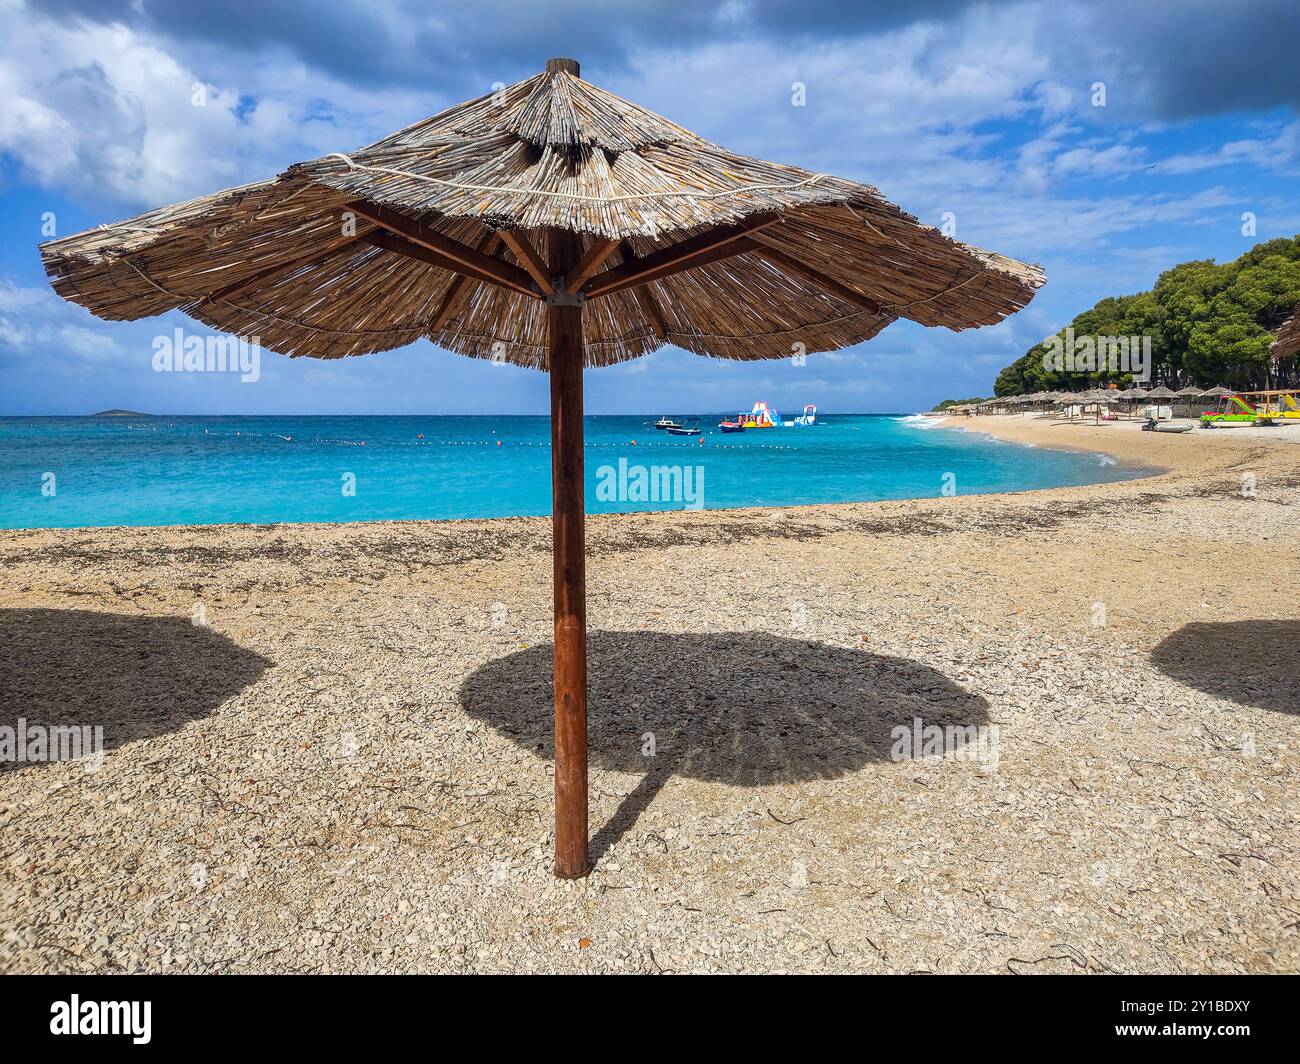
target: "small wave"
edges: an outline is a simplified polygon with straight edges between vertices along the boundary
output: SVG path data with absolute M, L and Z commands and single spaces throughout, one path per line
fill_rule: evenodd
M 895 421 L 921 429 L 930 429 L 943 424 L 943 418 L 930 416 L 922 414 L 912 414 L 894 418 Z
M 1097 454 L 1096 457 L 1098 464 L 1103 467 L 1113 466 L 1117 464 L 1116 459 L 1112 456 L 1104 454 Z

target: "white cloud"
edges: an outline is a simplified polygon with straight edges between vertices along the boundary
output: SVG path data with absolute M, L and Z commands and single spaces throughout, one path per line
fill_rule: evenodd
M 421 115 L 424 106 L 413 93 L 394 90 L 371 94 L 323 79 L 297 62 L 275 57 L 217 65 L 220 81 L 202 76 L 162 44 L 124 26 L 43 19 L 10 0 L 0 0 L 0 17 L 7 29 L 0 42 L 0 149 L 15 159 L 28 179 L 45 186 L 98 195 L 138 210 L 271 176 L 290 163 L 335 150 L 358 147 Z
M 93 324 L 87 312 L 60 299 L 51 289 L 20 286 L 8 280 L 0 280 L 0 347 L 7 348 L 24 358 L 50 358 L 57 360 L 69 355 L 74 360 L 99 362 L 121 356 L 125 350 L 110 332 Z

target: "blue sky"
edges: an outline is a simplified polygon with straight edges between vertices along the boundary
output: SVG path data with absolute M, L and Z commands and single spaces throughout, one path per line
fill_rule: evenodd
M 898 321 L 865 346 L 789 361 L 733 365 L 668 348 L 630 364 L 587 372 L 590 413 L 732 411 L 762 398 L 787 410 L 813 401 L 828 412 L 920 410 L 947 396 L 989 394 L 996 371 L 1101 297 L 1148 288 L 1162 269 L 1189 258 L 1230 259 L 1261 240 L 1300 232 L 1299 5 L 1293 0 L 970 3 L 952 0 L 854 6 L 830 0 L 706 3 L 475 2 L 155 2 L 151 0 L 0 0 L 0 225 L 0 414 L 82 413 L 113 406 L 162 413 L 543 413 L 548 397 L 543 374 L 462 358 L 421 342 L 398 351 L 332 362 L 265 355 L 257 383 L 152 371 L 152 339 L 190 322 L 179 315 L 111 324 L 57 298 L 44 279 L 36 248 L 51 217 L 60 237 L 167 203 L 273 175 L 294 161 L 361 146 L 429 114 L 534 74 L 552 54 L 578 57 L 586 78 L 661 113 L 730 149 L 864 181 L 930 225 L 955 216 L 957 238 L 1044 266 L 1049 282 L 1028 308 L 999 326 L 957 334 Z M 792 106 L 793 83 L 806 85 L 806 106 Z M 1255 235 L 1242 233 L 1245 212 L 1255 216 Z M 1094 105 L 1097 82 L 1105 84 L 1105 106 Z

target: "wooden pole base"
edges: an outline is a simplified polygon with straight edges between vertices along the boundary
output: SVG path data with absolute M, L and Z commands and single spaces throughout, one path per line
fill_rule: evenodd
M 586 658 L 582 310 L 579 300 L 565 301 L 565 293 L 549 298 L 547 309 L 552 443 L 555 727 L 555 874 L 561 878 L 580 878 L 588 874 L 587 680 Z M 576 261 L 578 246 L 571 233 L 552 233 L 555 277 L 563 277 Z

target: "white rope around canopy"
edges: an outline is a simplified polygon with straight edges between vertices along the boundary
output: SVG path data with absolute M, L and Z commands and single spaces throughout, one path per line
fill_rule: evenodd
M 339 158 L 351 169 L 385 174 L 427 182 L 466 191 L 545 197 L 603 204 L 649 199 L 668 198 L 718 199 L 729 196 L 761 191 L 789 191 L 813 185 L 830 175 L 820 172 L 798 182 L 784 183 L 751 184 L 734 189 L 714 191 L 675 191 L 628 194 L 613 196 L 595 196 L 568 192 L 518 187 L 503 187 L 457 182 L 394 168 L 357 163 L 343 152 L 327 153 L 326 158 Z

